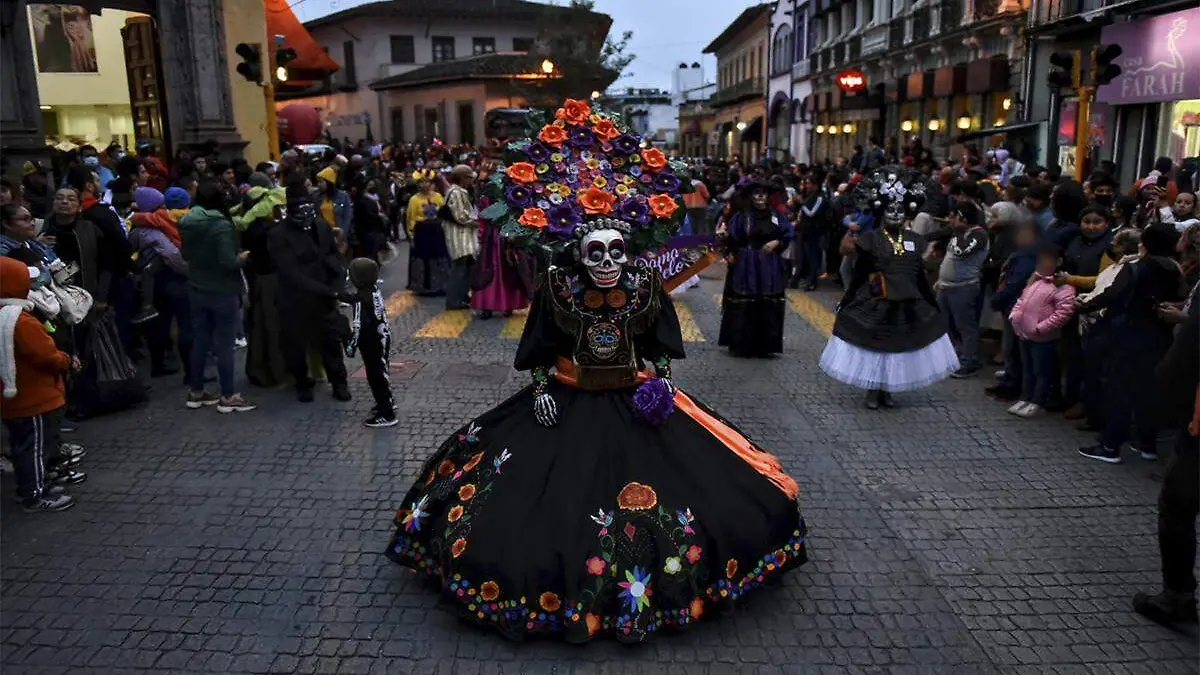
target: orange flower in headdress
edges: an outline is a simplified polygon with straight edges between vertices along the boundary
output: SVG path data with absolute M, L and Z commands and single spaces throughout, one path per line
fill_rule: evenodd
M 659 169 L 665 166 L 667 162 L 667 158 L 663 152 L 655 148 L 647 148 L 641 152 L 645 165 L 655 169 Z
M 653 214 L 658 218 L 667 219 L 671 217 L 678 208 L 678 204 L 674 198 L 666 194 L 658 194 L 649 198 L 648 203 Z
M 575 125 L 582 125 L 586 123 L 592 112 L 589 104 L 585 101 L 571 99 L 567 99 L 562 107 L 556 113 L 556 118 Z
M 548 226 L 548 222 L 547 217 L 543 209 L 534 207 L 525 208 L 522 214 L 518 220 L 520 224 L 538 229 L 544 228 Z
M 586 214 L 591 215 L 606 215 L 612 212 L 613 206 L 615 202 L 615 197 L 613 194 L 597 188 L 591 187 L 577 193 L 577 201 L 584 209 Z
M 539 134 L 539 139 L 551 146 L 556 147 L 560 147 L 567 140 L 568 136 L 566 130 L 561 127 L 553 125 L 546 125 L 541 130 Z
M 605 119 L 600 119 L 592 128 L 593 133 L 599 138 L 603 140 L 611 140 L 619 136 L 621 132 L 611 120 Z
M 511 165 L 507 168 L 507 175 L 514 181 L 520 183 L 530 183 L 535 181 L 537 177 L 535 165 L 527 162 L 518 162 Z

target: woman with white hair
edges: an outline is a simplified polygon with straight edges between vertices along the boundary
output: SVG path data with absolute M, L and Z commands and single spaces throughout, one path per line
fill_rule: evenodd
M 447 247 L 452 265 L 447 286 L 445 309 L 470 309 L 470 290 L 469 283 L 474 265 L 480 253 L 478 213 L 469 190 L 476 176 L 474 170 L 465 165 L 458 165 L 450 173 L 445 207 L 439 215 L 443 222 Z

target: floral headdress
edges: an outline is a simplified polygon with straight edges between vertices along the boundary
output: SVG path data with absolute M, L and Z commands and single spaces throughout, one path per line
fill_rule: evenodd
M 940 188 L 935 181 L 921 172 L 905 166 L 886 166 L 878 169 L 864 176 L 853 187 L 855 204 L 861 208 L 872 210 L 880 209 L 891 203 L 902 204 L 907 217 L 913 217 L 923 208 L 927 200 L 940 192 Z
M 506 166 L 492 175 L 483 192 L 495 201 L 480 216 L 500 224 L 502 236 L 528 246 L 541 246 L 560 253 L 581 233 L 595 228 L 598 221 L 623 224 L 631 252 L 659 249 L 681 227 L 684 211 L 680 192 L 692 190 L 683 163 L 669 161 L 661 150 L 643 146 L 642 140 L 625 126 L 620 116 L 592 109 L 586 101 L 568 99 L 548 124 L 541 112 L 530 112 L 527 121 L 531 138 L 509 143 L 504 156 Z

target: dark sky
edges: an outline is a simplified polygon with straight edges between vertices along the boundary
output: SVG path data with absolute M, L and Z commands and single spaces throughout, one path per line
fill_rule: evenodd
M 710 55 L 701 59 L 701 50 L 748 6 L 759 4 L 759 0 L 596 0 L 596 10 L 611 15 L 615 21 L 610 34 L 617 36 L 627 30 L 634 31 L 629 51 L 637 56 L 624 77 L 617 82 L 616 87 L 653 87 L 671 89 L 671 72 L 681 63 L 700 60 L 705 70 L 706 79 L 712 80 L 716 62 Z M 371 1 L 367 0 L 293 0 L 291 4 L 299 20 L 305 21 Z

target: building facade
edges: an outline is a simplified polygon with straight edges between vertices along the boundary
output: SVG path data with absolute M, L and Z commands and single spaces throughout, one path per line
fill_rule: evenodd
M 266 43 L 266 25 L 262 0 L 99 0 L 81 3 L 91 16 L 87 19 L 91 30 L 111 22 L 104 10 L 120 10 L 150 17 L 156 48 L 154 60 L 154 91 L 143 92 L 143 100 L 157 100 L 153 117 L 142 117 L 134 110 L 132 136 L 163 141 L 165 150 L 200 146 L 214 140 L 222 152 L 258 158 L 267 157 L 265 101 L 261 87 L 230 73 L 235 62 L 234 47 L 238 42 Z M 35 40 L 30 29 L 29 6 L 25 0 L 0 2 L 0 72 L 5 73 L 0 88 L 0 148 L 5 158 L 5 172 L 15 171 L 27 160 L 47 160 L 47 126 L 59 124 L 62 119 L 54 111 L 54 106 L 90 103 L 78 95 L 43 104 L 39 87 L 39 65 L 35 55 Z M 72 113 L 64 123 L 86 131 L 101 142 L 104 136 L 122 136 L 109 117 L 107 131 L 98 111 L 87 119 Z M 108 47 L 97 45 L 97 68 L 70 71 L 76 93 L 88 91 L 88 81 L 106 78 L 101 61 L 109 58 Z M 60 97 L 62 84 L 48 79 L 47 95 Z M 118 105 L 106 99 L 92 105 Z
M 811 136 L 810 102 L 812 91 L 809 62 L 810 43 L 808 27 L 814 3 L 807 0 L 777 0 L 768 29 L 772 38 L 770 43 L 766 143 L 769 156 L 784 161 L 811 162 L 810 146 Z
M 939 159 L 951 155 L 965 140 L 980 136 L 985 144 L 1008 141 L 1026 146 L 1026 140 L 991 133 L 1015 121 L 1021 104 L 1018 98 L 1025 75 L 1021 35 L 1028 0 L 811 0 L 813 11 L 807 28 L 812 47 L 809 63 L 813 84 L 813 154 L 815 159 L 850 158 L 856 145 L 866 146 L 872 137 L 895 151 L 917 139 Z
M 677 109 L 670 92 L 655 89 L 633 88 L 625 88 L 606 91 L 597 101 L 606 110 L 621 113 L 635 132 L 658 147 L 667 148 L 674 150 L 678 148 L 678 134 Z
M 1051 53 L 1078 51 L 1084 62 L 1083 75 L 1087 80 L 1091 51 L 1101 44 L 1118 44 L 1124 52 L 1114 62 L 1122 68 L 1122 75 L 1098 90 L 1089 115 L 1089 161 L 1080 170 L 1088 173 L 1101 159 L 1115 162 L 1120 183 L 1127 186 L 1147 174 L 1157 157 L 1168 157 L 1176 164 L 1200 165 L 1200 10 L 1194 1 L 1150 0 L 1033 0 L 1029 13 L 1027 59 L 1032 69 L 1027 81 L 1028 121 L 1041 123 L 1043 151 L 1037 159 L 1042 164 L 1059 164 L 1067 174 L 1074 172 L 1080 155 L 1077 145 L 1077 91 L 1051 88 L 1047 83 Z
M 771 3 L 748 7 L 716 38 L 702 52 L 715 55 L 717 60 L 716 90 L 707 103 L 713 110 L 715 127 L 712 133 L 715 147 L 712 156 L 728 160 L 736 157 L 748 162 L 758 161 L 764 154 L 766 136 L 765 125 L 770 20 L 774 7 Z
M 515 79 L 539 76 L 539 62 L 526 57 L 547 38 L 544 28 L 555 12 L 563 15 L 561 23 L 585 44 L 601 45 L 612 21 L 607 15 L 519 0 L 416 0 L 404 2 L 376 2 L 349 8 L 304 24 L 310 33 L 343 67 L 329 82 L 306 95 L 290 97 L 286 103 L 310 103 L 325 119 L 328 133 L 338 140 L 383 139 L 400 142 L 426 141 L 436 137 L 447 143 L 483 144 L 485 114 L 491 109 L 520 107 L 525 103 L 509 84 Z

